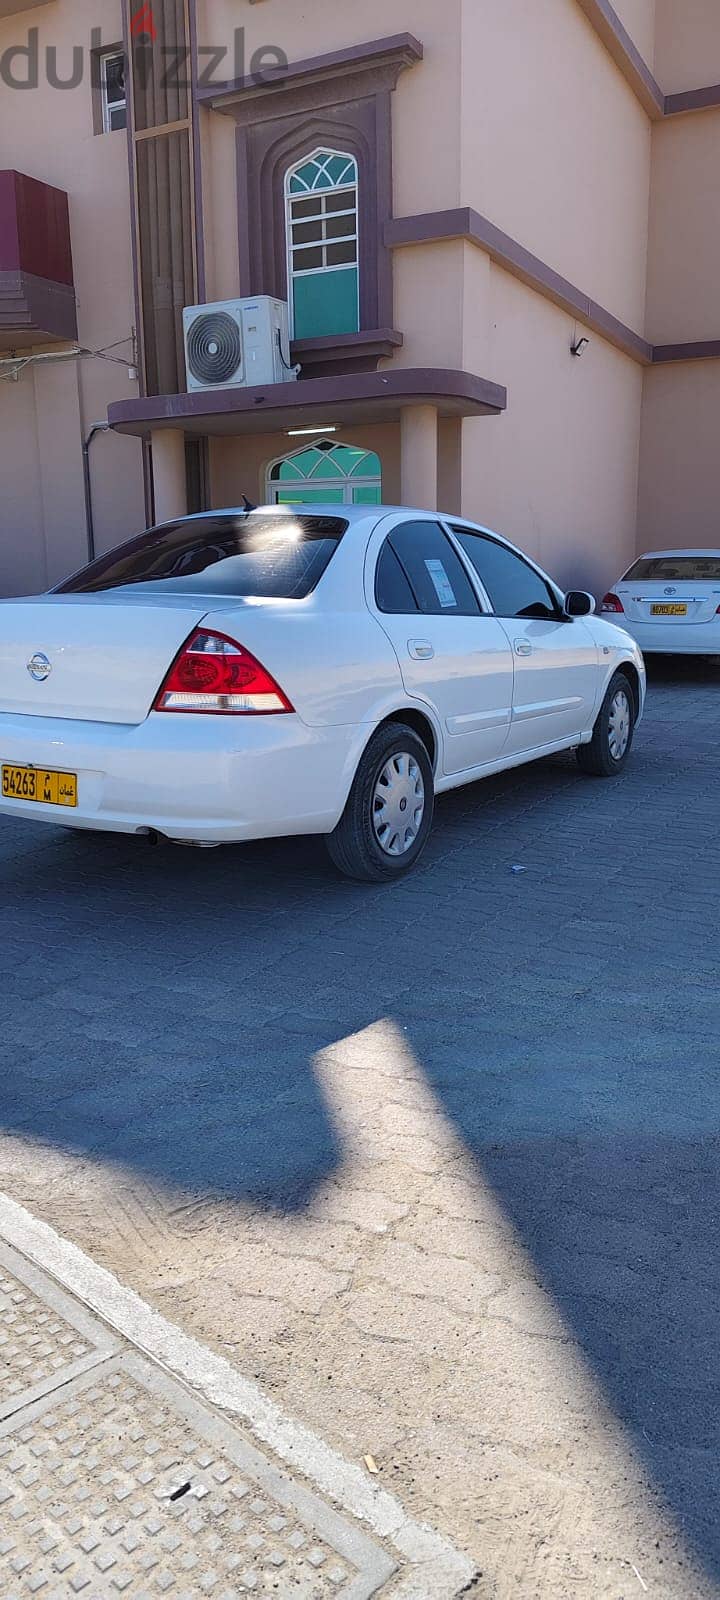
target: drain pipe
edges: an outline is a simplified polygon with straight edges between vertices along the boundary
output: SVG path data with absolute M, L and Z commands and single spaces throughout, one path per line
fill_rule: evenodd
M 91 444 L 96 434 L 108 432 L 110 428 L 109 422 L 103 421 L 92 425 L 82 446 L 86 528 L 88 559 L 91 563 L 96 557 L 92 497 L 92 486 L 89 453 Z

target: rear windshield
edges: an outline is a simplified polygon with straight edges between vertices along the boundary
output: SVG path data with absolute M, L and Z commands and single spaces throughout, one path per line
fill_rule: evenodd
M 674 580 L 696 582 L 703 581 L 720 582 L 720 556 L 664 556 L 640 559 L 625 575 L 626 580 L 670 581 Z
M 98 559 L 58 587 L 56 593 L 91 593 L 134 585 L 169 593 L 288 599 L 304 599 L 317 585 L 347 528 L 347 521 L 334 517 L 249 512 L 244 514 L 191 518 L 150 530 Z

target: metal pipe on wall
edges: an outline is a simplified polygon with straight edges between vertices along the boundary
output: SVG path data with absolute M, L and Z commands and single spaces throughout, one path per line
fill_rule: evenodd
M 90 446 L 97 433 L 106 433 L 111 429 L 108 421 L 94 423 L 82 445 L 83 472 L 88 559 L 91 563 L 95 558 L 96 553 L 95 546 L 94 523 L 92 497 L 92 483 L 90 469 Z

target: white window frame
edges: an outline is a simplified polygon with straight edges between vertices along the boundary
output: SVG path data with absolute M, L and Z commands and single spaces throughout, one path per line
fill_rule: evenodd
M 113 127 L 112 114 L 119 110 L 124 110 L 127 124 L 127 90 L 124 99 L 115 101 L 111 104 L 108 98 L 107 71 L 107 64 L 111 61 L 124 60 L 123 52 L 116 49 L 104 52 L 99 58 L 99 71 L 103 134 L 121 130 Z
M 284 453 L 270 462 L 266 470 L 266 504 L 278 504 L 278 494 L 283 488 L 302 489 L 303 482 L 310 489 L 324 488 L 336 490 L 343 486 L 343 505 L 354 505 L 353 494 L 354 488 L 378 488 L 380 492 L 380 505 L 382 502 L 382 463 L 380 475 L 369 475 L 349 476 L 345 479 L 321 477 L 304 479 L 298 478 L 297 483 L 292 485 L 286 480 L 277 480 L 272 477 L 274 469 L 293 459 L 293 457 L 303 455 L 308 448 L 316 448 L 324 444 L 331 444 L 333 448 L 345 446 L 345 440 L 307 439 L 305 444 Z M 375 450 L 367 450 L 366 455 L 376 454 Z
M 285 175 L 285 225 L 290 337 L 294 338 L 294 278 L 314 276 L 335 271 L 355 271 L 357 275 L 357 323 L 360 328 L 360 258 L 359 171 L 357 158 L 347 151 L 320 146 L 294 162 Z M 345 214 L 341 211 L 333 212 L 333 216 L 354 216 L 354 229 L 347 234 L 331 240 L 318 240 L 316 244 L 293 244 L 293 226 L 292 203 L 318 195 L 318 211 L 314 215 L 295 220 L 302 223 L 322 223 L 327 213 L 322 201 L 354 188 L 355 204 Z M 291 181 L 305 165 L 323 156 L 342 159 L 352 164 L 354 175 L 351 182 L 309 191 L 305 194 L 291 193 Z M 307 269 L 294 267 L 294 252 L 312 248 L 322 248 L 324 256 L 329 244 L 355 243 L 355 261 Z

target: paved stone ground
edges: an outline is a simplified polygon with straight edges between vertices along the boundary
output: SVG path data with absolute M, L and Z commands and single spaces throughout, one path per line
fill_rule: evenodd
M 358 1529 L 277 1468 L 237 1431 L 211 1412 L 157 1366 L 134 1353 L 18 1253 L 1 1246 L 0 1255 L 0 1429 L 0 1583 L 3 1600 L 68 1600 L 80 1593 L 88 1600 L 154 1600 L 170 1594 L 173 1600 L 242 1600 L 249 1595 L 284 1595 L 301 1600 L 368 1600 L 392 1577 L 394 1562 Z
M 720 672 L 697 665 L 654 667 L 647 718 L 629 772 L 617 783 L 590 781 L 563 757 L 445 797 L 422 870 L 394 889 L 362 889 L 334 879 L 319 844 L 288 842 L 201 854 L 0 822 L 0 890 L 6 923 L 0 949 L 5 1067 L 0 1085 L 0 1184 L 160 1308 L 260 1381 L 282 1405 L 355 1460 L 374 1454 L 386 1486 L 474 1555 L 483 1571 L 472 1592 L 486 1600 L 629 1600 L 646 1592 L 673 1600 L 720 1596 L 719 1441 L 720 1160 L 717 1038 L 718 780 L 720 773 Z

